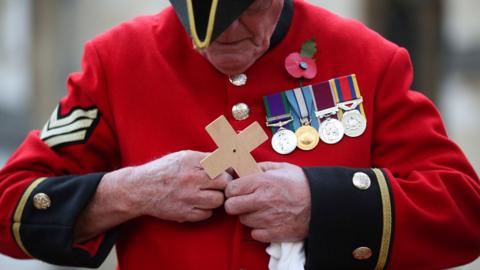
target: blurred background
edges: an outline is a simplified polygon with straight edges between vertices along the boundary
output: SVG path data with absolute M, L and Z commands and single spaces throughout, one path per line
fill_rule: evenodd
M 154 14 L 168 5 L 168 0 L 85 0 L 81 1 L 67 0 L 0 0 L 0 168 L 30 130 L 41 128 L 59 100 L 65 93 L 66 78 L 70 72 L 80 70 L 80 61 L 85 41 L 121 22 L 140 15 Z M 480 9 L 480 1 L 475 0 L 307 0 L 347 17 L 358 19 L 391 40 L 410 50 L 416 71 L 414 88 L 426 94 L 437 104 L 444 118 L 450 137 L 459 144 L 471 161 L 478 173 L 480 169 L 480 117 L 476 116 L 480 102 L 480 19 L 478 13 Z M 28 270 L 32 269 L 47 270 L 74 269 L 56 267 L 34 261 L 18 261 L 0 255 L 0 269 Z M 116 261 L 114 251 L 101 269 L 115 270 Z M 480 261 L 458 269 L 466 270 L 480 269 Z

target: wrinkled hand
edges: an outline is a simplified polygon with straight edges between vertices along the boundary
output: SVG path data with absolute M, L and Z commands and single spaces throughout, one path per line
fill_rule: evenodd
M 264 173 L 248 176 L 229 182 L 225 190 L 225 194 L 228 199 L 225 203 L 226 212 L 232 215 L 239 215 L 241 223 L 252 228 L 252 237 L 256 240 L 263 242 L 301 241 L 307 237 L 309 231 L 309 227 L 311 203 L 311 196 L 308 181 L 303 171 L 300 167 L 286 163 L 278 163 L 267 162 L 259 164 Z
M 212 181 L 200 165 L 200 161 L 208 154 L 191 151 L 182 151 L 171 154 L 146 164 L 133 168 L 129 180 L 128 191 L 133 198 L 140 215 L 149 215 L 160 219 L 181 222 L 194 222 L 208 219 L 212 214 L 212 210 L 223 205 L 224 201 L 224 190 L 227 184 L 233 178 L 228 173 L 224 173 Z

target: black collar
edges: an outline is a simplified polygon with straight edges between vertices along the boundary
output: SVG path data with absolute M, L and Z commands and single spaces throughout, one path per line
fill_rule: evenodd
M 284 5 L 278 22 L 270 41 L 270 46 L 269 50 L 270 50 L 278 44 L 286 35 L 290 27 L 293 15 L 293 1 L 291 0 L 284 0 Z

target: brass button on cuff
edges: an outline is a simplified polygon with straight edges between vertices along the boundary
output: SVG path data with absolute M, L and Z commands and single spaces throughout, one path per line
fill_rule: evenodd
M 366 247 L 360 247 L 356 249 L 352 252 L 353 256 L 356 260 L 366 260 L 372 257 L 372 251 L 370 248 Z
M 244 103 L 237 103 L 239 104 L 235 104 L 232 108 L 232 114 L 235 119 L 239 121 L 244 120 L 248 118 L 250 114 L 250 109 L 248 105 Z
M 362 172 L 358 172 L 354 174 L 353 179 L 353 185 L 357 188 L 361 190 L 365 190 L 369 189 L 371 185 L 371 181 L 370 177 L 366 174 Z
M 51 200 L 49 196 L 47 194 L 43 193 L 39 193 L 33 196 L 33 204 L 36 209 L 41 210 L 46 210 L 51 207 Z

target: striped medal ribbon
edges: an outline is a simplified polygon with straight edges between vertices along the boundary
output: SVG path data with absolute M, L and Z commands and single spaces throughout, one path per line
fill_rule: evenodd
M 315 115 L 313 96 L 312 88 L 308 86 L 287 91 L 286 94 L 287 98 L 294 113 L 294 120 L 293 124 L 296 129 L 295 133 L 297 137 L 297 147 L 302 150 L 307 151 L 315 149 L 319 142 L 318 125 L 318 121 Z
M 345 135 L 352 137 L 359 137 L 364 133 L 367 127 L 367 122 L 363 105 L 363 99 L 360 93 L 355 73 L 351 75 L 330 80 L 329 83 L 334 93 L 342 124 L 345 130 Z
M 285 155 L 292 153 L 297 148 L 297 138 L 293 131 L 293 119 L 290 106 L 284 91 L 280 93 L 276 93 L 268 96 L 264 96 L 263 99 L 267 114 L 266 125 L 272 129 L 273 136 L 271 142 L 272 147 L 274 151 L 280 154 Z
M 331 88 L 329 82 L 324 82 L 319 84 L 312 86 L 313 90 L 316 110 L 316 116 L 321 122 L 319 130 L 320 138 L 322 141 L 328 144 L 335 144 L 341 141 L 344 135 L 344 128 L 342 124 L 338 119 L 338 109 L 336 105 L 333 93 Z

